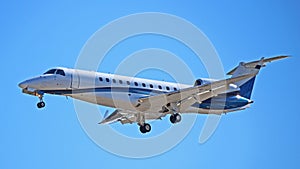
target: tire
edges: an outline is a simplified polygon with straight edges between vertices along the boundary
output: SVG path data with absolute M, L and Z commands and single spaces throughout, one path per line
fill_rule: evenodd
M 175 122 L 177 123 L 181 121 L 181 115 L 179 114 L 175 114 L 174 117 L 175 115 L 174 119 L 175 117 Z
M 174 124 L 175 122 L 176 124 L 176 119 L 174 114 L 170 115 L 170 122 Z
M 45 102 L 39 102 L 38 104 L 37 102 L 37 107 L 40 108 L 46 107 L 45 106 Z
M 42 108 L 45 107 L 45 102 L 42 101 L 41 103 L 40 101 L 40 105 Z
M 181 115 L 177 113 L 170 115 L 170 122 L 174 124 L 180 122 L 181 120 Z
M 145 123 L 143 127 L 144 128 L 146 132 L 150 132 L 151 130 L 151 125 L 147 123 Z
M 37 103 L 37 107 L 40 108 L 42 108 L 41 104 L 39 103 L 41 102 Z
M 140 132 L 143 133 L 143 134 L 151 131 L 151 125 L 147 123 L 145 123 L 145 124 L 140 126 Z

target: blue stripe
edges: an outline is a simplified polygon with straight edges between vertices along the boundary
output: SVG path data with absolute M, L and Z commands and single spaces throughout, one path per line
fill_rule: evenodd
M 137 88 L 119 87 L 101 87 L 97 88 L 91 88 L 81 89 L 77 89 L 55 90 L 42 90 L 42 92 L 46 93 L 59 95 L 72 94 L 86 93 L 95 92 L 108 92 L 106 93 L 117 92 L 134 93 L 138 94 L 149 95 L 152 93 L 159 94 L 165 93 L 167 92 L 157 90 L 141 88 Z

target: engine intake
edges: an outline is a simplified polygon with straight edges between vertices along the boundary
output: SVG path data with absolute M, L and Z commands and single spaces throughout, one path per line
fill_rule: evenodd
M 209 84 L 218 80 L 213 79 L 202 78 L 200 78 L 202 79 L 198 79 L 194 82 L 194 86 L 198 86 L 206 84 Z

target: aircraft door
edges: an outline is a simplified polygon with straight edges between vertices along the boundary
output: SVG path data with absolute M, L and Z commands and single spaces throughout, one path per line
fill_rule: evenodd
M 71 88 L 74 89 L 78 89 L 80 84 L 80 79 L 79 74 L 76 69 L 75 71 L 74 69 L 74 71 L 71 76 Z

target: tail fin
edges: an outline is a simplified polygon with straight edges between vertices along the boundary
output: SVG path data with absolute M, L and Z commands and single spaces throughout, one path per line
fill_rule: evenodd
M 253 74 L 257 75 L 258 74 L 261 67 L 265 67 L 265 65 L 266 63 L 281 59 L 289 57 L 290 56 L 275 56 L 277 57 L 267 58 L 268 59 L 262 58 L 259 60 L 246 63 L 242 62 L 238 66 L 227 73 L 227 75 L 232 75 L 232 77 L 235 77 L 248 74 Z M 240 89 L 240 95 L 246 98 L 250 99 L 256 76 L 249 78 L 235 83 Z
M 251 97 L 252 92 L 256 76 L 253 77 L 245 83 L 240 86 L 240 95 L 248 99 L 252 98 Z

